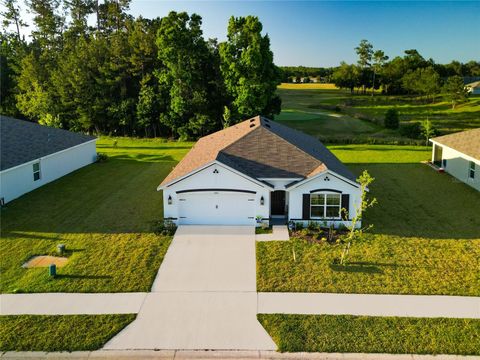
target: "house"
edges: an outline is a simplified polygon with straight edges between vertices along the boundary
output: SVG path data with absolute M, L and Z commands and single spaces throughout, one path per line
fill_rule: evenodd
M 157 190 L 163 190 L 164 215 L 179 224 L 218 224 L 253 225 L 259 217 L 265 221 L 285 223 L 290 220 L 297 222 L 317 221 L 337 225 L 341 223 L 347 225 L 358 207 L 361 199 L 361 191 L 354 175 L 317 139 L 268 119 L 258 116 L 225 129 L 201 138 L 183 159 L 160 184 Z
M 22 195 L 61 177 L 71 172 L 96 161 L 96 138 L 88 135 L 80 134 L 60 129 L 43 126 L 36 123 L 16 119 L 1 115 L 0 120 L 1 145 L 0 180 L 0 200 L 2 204 L 10 202 Z
M 477 82 L 468 83 L 470 84 L 465 85 L 467 92 L 473 95 L 480 95 L 480 81 L 475 81 Z
M 447 172 L 459 180 L 471 186 L 480 191 L 480 128 L 469 130 L 448 135 L 437 137 L 429 140 L 433 143 L 432 156 L 432 162 L 437 166 L 442 168 Z

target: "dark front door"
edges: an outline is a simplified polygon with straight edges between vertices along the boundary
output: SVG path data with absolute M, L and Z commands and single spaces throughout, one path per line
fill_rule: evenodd
M 281 191 L 275 191 L 271 192 L 271 215 L 285 215 L 285 199 L 286 193 L 287 192 L 279 190 Z

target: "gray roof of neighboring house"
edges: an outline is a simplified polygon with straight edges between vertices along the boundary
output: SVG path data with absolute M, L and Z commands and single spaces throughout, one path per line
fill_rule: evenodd
M 464 131 L 442 136 L 431 139 L 433 141 L 443 145 L 447 146 L 468 156 L 470 156 L 480 161 L 480 128 L 473 129 Z
M 95 139 L 93 136 L 72 132 L 65 130 L 44 126 L 28 121 L 16 119 L 1 115 L 0 118 L 0 148 L 1 152 L 0 167 L 0 171 L 2 171 L 40 158 Z
M 325 170 L 330 170 L 354 182 L 356 178 L 345 165 L 338 160 L 320 141 L 313 137 L 263 117 L 258 116 L 207 136 L 200 139 L 189 152 L 163 181 L 161 185 L 170 183 L 215 160 L 258 180 L 272 178 L 290 178 L 303 179 L 311 177 Z

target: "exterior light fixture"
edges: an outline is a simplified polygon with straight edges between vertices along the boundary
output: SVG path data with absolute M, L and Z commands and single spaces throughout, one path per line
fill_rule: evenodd
M 264 198 L 265 197 L 261 196 L 260 201 L 260 205 L 262 205 L 263 207 L 265 200 L 264 202 Z
M 324 179 L 324 181 L 330 181 L 329 177 L 327 175 Z
M 213 173 L 216 174 L 218 174 L 220 172 L 216 169 L 214 169 Z
M 171 205 L 173 201 L 172 197 L 171 196 L 170 194 L 168 197 L 168 205 Z

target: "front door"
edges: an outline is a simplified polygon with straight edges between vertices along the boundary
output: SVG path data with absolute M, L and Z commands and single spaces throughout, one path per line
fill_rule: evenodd
M 281 190 L 279 191 L 275 191 L 271 192 L 271 215 L 285 215 L 285 202 L 286 192 Z

